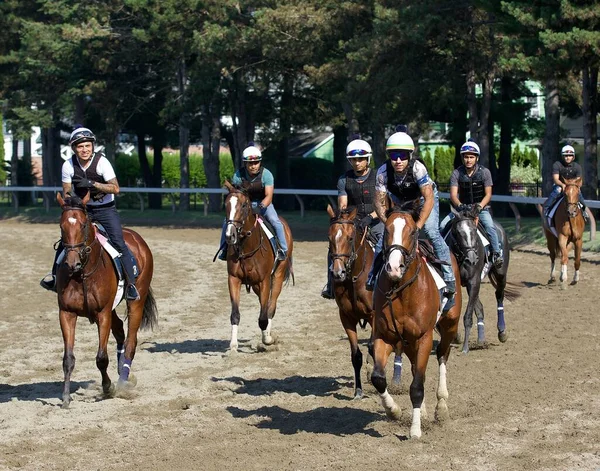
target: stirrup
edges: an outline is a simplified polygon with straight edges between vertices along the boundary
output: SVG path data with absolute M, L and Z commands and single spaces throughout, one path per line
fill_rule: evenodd
M 369 276 L 365 286 L 365 289 L 368 291 L 373 291 L 376 279 L 376 276 Z
M 223 261 L 227 261 L 227 251 L 228 250 L 224 249 L 223 250 L 222 249 L 217 257 L 218 259 Z
M 140 297 L 139 293 L 135 284 L 128 284 L 126 288 L 126 299 L 130 301 L 136 301 L 140 299 Z
M 276 253 L 276 256 L 277 260 L 281 261 L 285 261 L 287 259 L 287 255 L 285 251 L 282 249 L 278 249 Z
M 51 273 L 47 275 L 40 281 L 40 286 L 45 289 L 51 291 L 56 292 L 56 276 Z
M 494 253 L 492 256 L 492 262 L 495 268 L 498 269 L 502 268 L 504 261 L 502 255 L 499 253 Z
M 334 297 L 335 297 L 332 289 L 330 283 L 327 283 L 321 292 L 321 296 L 326 299 L 330 299 L 328 300 L 334 299 Z

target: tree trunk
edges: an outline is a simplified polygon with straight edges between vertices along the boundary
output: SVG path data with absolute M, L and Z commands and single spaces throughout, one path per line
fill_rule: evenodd
M 475 140 L 478 140 L 479 119 L 478 115 L 476 93 L 476 80 L 474 68 L 471 68 L 467 73 L 466 81 L 467 87 L 467 101 L 470 137 Z
M 182 101 L 182 110 L 179 122 L 179 136 L 180 158 L 180 188 L 189 188 L 190 179 L 189 162 L 189 115 L 185 108 L 186 104 L 186 96 L 187 74 L 185 62 L 182 58 L 179 63 L 178 78 L 179 95 Z M 190 193 L 181 193 L 179 207 L 180 211 L 188 211 L 190 207 Z
M 511 157 L 512 149 L 512 133 L 511 114 L 508 112 L 512 102 L 511 83 L 510 78 L 505 76 L 501 81 L 501 95 L 502 111 L 500 114 L 500 144 L 497 175 L 495 181 L 494 193 L 499 194 L 509 194 Z
M 466 104 L 460 104 L 453 117 L 452 125 L 450 133 L 450 138 L 455 149 L 454 168 L 458 168 L 462 163 L 462 158 L 460 152 L 460 150 L 465 140 L 468 118 L 467 119 L 468 112 L 468 108 Z
M 18 186 L 19 182 L 18 175 L 18 154 L 19 142 L 15 130 L 12 133 L 12 151 L 10 168 L 11 170 L 11 186 Z
M 61 175 L 63 161 L 60 155 L 60 145 L 59 130 L 54 127 L 52 128 L 44 128 L 41 130 L 42 144 L 42 162 L 44 186 L 62 186 Z
M 29 186 L 33 186 L 37 185 L 37 175 L 34 175 L 33 172 L 31 154 L 31 135 L 27 135 L 23 141 L 23 153 L 21 163 L 27 172 L 27 181 L 22 184 Z M 20 192 L 20 204 L 24 204 L 27 205 L 32 204 L 36 204 L 32 197 L 31 193 L 27 192 Z
M 162 165 L 163 157 L 162 152 L 165 145 L 165 131 L 163 127 L 159 127 L 152 135 L 153 156 L 152 181 L 152 186 L 155 188 L 162 188 Z M 162 209 L 162 193 L 149 193 L 149 207 L 152 209 Z
M 74 100 L 75 110 L 74 118 L 75 124 L 79 124 L 83 125 L 84 123 L 84 107 L 85 109 L 84 96 L 82 95 L 77 95 Z
M 207 188 L 220 188 L 221 184 L 220 177 L 220 163 L 219 159 L 220 141 L 220 120 L 218 116 L 210 116 L 208 111 L 209 107 L 205 105 L 205 113 L 203 113 L 202 126 L 203 165 L 207 181 Z M 219 212 L 221 208 L 222 194 L 209 194 L 209 204 L 208 208 L 210 212 Z
M 491 68 L 487 73 L 483 85 L 483 95 L 482 100 L 480 126 L 478 134 L 478 143 L 480 147 L 480 158 L 479 162 L 485 167 L 490 168 L 490 138 L 488 125 L 489 125 L 491 107 L 492 99 L 493 85 L 495 74 Z
M 139 160 L 143 178 L 146 187 L 152 187 L 153 183 L 153 177 L 152 173 L 147 156 L 145 134 L 140 131 L 137 135 L 138 158 Z
M 375 163 L 375 168 L 377 169 L 384 163 L 386 159 L 385 148 L 386 144 L 385 131 L 385 126 L 379 122 L 378 124 L 374 125 L 373 134 L 373 155 Z
M 332 180 L 332 187 L 335 188 L 338 180 L 341 175 L 348 170 L 349 166 L 346 158 L 345 151 L 347 144 L 347 137 L 348 133 L 345 125 L 339 125 L 333 128 L 334 138 L 333 148 L 334 156 L 334 160 Z
M 560 153 L 559 147 L 560 133 L 559 91 L 556 77 L 552 77 L 547 80 L 545 86 L 545 113 L 546 123 L 542 148 L 542 185 L 543 195 L 547 196 L 550 192 L 552 187 L 552 166 L 554 161 Z
M 294 80 L 291 75 L 285 75 L 283 79 L 281 100 L 280 107 L 280 125 L 279 134 L 280 138 L 279 142 L 276 168 L 277 172 L 276 176 L 277 182 L 277 187 L 284 188 L 291 188 L 291 176 L 289 150 L 289 146 L 292 122 L 291 116 L 293 104 Z M 286 197 L 278 196 L 278 203 L 283 209 L 290 210 L 294 209 L 295 201 L 294 196 L 284 196 Z
M 598 182 L 597 159 L 597 143 L 598 137 L 597 133 L 598 93 L 598 74 L 599 70 L 598 66 L 591 66 L 587 63 L 583 70 L 583 99 L 584 163 L 583 193 L 585 198 L 593 199 L 597 199 Z

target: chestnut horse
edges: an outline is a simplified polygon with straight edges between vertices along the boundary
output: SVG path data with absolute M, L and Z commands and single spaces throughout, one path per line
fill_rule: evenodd
M 560 255 L 561 261 L 561 271 L 560 278 L 561 284 L 564 288 L 567 277 L 567 268 L 569 249 L 569 244 L 573 242 L 575 258 L 574 266 L 575 270 L 572 285 L 576 284 L 579 280 L 579 270 L 581 263 L 581 258 L 585 221 L 579 203 L 579 194 L 581 183 L 581 178 L 565 180 L 565 187 L 563 191 L 564 196 L 556 209 L 554 217 L 554 224 L 558 237 L 556 237 L 548 226 L 546 218 L 545 217 L 543 226 L 551 259 L 551 273 L 548 283 L 554 283 L 556 280 L 554 273 L 556 256 Z
M 257 216 L 253 213 L 250 199 L 245 191 L 237 189 L 226 181 L 225 186 L 229 192 L 225 199 L 226 217 L 226 228 L 228 284 L 232 308 L 230 317 L 231 329 L 230 351 L 238 351 L 238 328 L 240 320 L 239 304 L 241 287 L 243 283 L 249 293 L 251 287 L 260 300 L 260 311 L 258 323 L 262 333 L 262 343 L 271 346 L 275 341 L 271 334 L 272 320 L 276 311 L 277 301 L 284 283 L 291 275 L 293 281 L 292 264 L 293 241 L 290 229 L 286 221 L 280 217 L 285 230 L 288 249 L 286 261 L 279 261 L 274 271 L 275 255 L 266 234 L 258 222 Z
M 86 205 L 89 200 L 89 193 L 82 199 L 73 195 L 64 199 L 59 192 L 56 198 L 62 209 L 60 223 L 62 244 L 66 255 L 57 270 L 57 287 L 60 323 L 64 344 L 63 369 L 64 373 L 63 408 L 68 408 L 71 401 L 70 392 L 70 378 L 75 365 L 74 346 L 77 317 L 85 317 L 98 326 L 99 344 L 96 359 L 96 364 L 101 373 L 103 394 L 112 395 L 115 391 L 107 372 L 109 361 L 107 350 L 108 339 L 111 331 L 117 342 L 118 380 L 117 389 L 134 386 L 135 381 L 130 371 L 137 344 L 137 333 L 139 328 L 153 328 L 157 321 L 157 309 L 150 285 L 153 274 L 153 259 L 150 249 L 138 233 L 127 229 L 123 230 L 124 239 L 137 261 L 139 273 L 136 283 L 141 298 L 136 301 L 127 301 L 128 332 L 126 338 L 122 321 L 113 308 L 118 286 L 118 281 L 111 257 L 96 238 L 96 228 L 87 213 Z
M 410 386 L 410 396 L 413 408 L 410 437 L 421 437 L 421 414 L 425 415 L 424 392 L 425 373 L 433 344 L 433 331 L 436 327 L 442 337 L 436 350 L 439 367 L 439 377 L 437 393 L 436 419 L 441 420 L 448 418 L 446 374 L 446 364 L 449 356 L 451 343 L 457 334 L 462 304 L 460 276 L 456 259 L 451 255 L 452 265 L 456 280 L 455 305 L 438 317 L 440 309 L 440 295 L 434 279 L 418 249 L 418 228 L 415 222 L 417 215 L 394 208 L 389 214 L 386 223 L 384 237 L 384 248 L 385 264 L 374 289 L 374 316 L 372 337 L 374 354 L 374 368 L 371 379 L 379 394 L 388 418 L 400 419 L 400 410 L 387 389 L 385 368 L 388 357 L 393 350 L 406 352 L 412 366 L 413 380 Z

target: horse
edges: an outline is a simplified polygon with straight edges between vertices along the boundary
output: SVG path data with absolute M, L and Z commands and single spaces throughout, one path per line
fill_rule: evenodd
M 473 311 L 477 316 L 477 324 L 478 332 L 477 343 L 480 347 L 485 344 L 484 316 L 484 310 L 479 296 L 482 280 L 485 276 L 486 263 L 487 257 L 484 245 L 478 234 L 478 216 L 471 207 L 467 210 L 459 213 L 452 219 L 448 245 L 458 260 L 462 285 L 466 287 L 468 296 L 468 301 L 463 320 L 465 331 L 462 353 L 469 353 L 469 337 L 473 322 Z M 510 258 L 510 250 L 506 234 L 502 226 L 494 220 L 495 227 L 503 252 L 504 261 L 501 268 L 496 268 L 492 263 L 487 274 L 495 290 L 497 309 L 497 321 L 498 339 L 503 343 L 508 339 L 504 314 L 504 297 L 512 301 L 520 296 L 520 292 L 516 286 L 506 284 Z
M 99 344 L 95 362 L 101 374 L 103 393 L 108 396 L 135 385 L 136 381 L 130 371 L 136 350 L 138 328 L 153 328 L 157 322 L 157 312 L 155 300 L 150 285 L 153 274 L 153 258 L 150 249 L 139 234 L 126 228 L 123 232 L 124 239 L 137 261 L 139 273 L 136 283 L 140 296 L 139 300 L 127 302 L 128 331 L 126 338 L 123 324 L 113 307 L 118 288 L 118 280 L 111 257 L 96 238 L 97 230 L 87 213 L 86 206 L 89 200 L 89 191 L 83 199 L 73 196 L 63 198 L 58 192 L 57 200 L 62 209 L 60 221 L 61 238 L 65 253 L 63 261 L 57 269 L 57 287 L 60 323 L 64 344 L 63 368 L 64 380 L 62 407 L 67 409 L 70 404 L 70 378 L 75 365 L 74 346 L 77 317 L 85 317 L 98 326 Z M 109 363 L 107 344 L 111 330 L 117 344 L 117 357 L 119 380 L 115 389 L 107 372 Z
M 400 419 L 400 409 L 387 390 L 385 371 L 386 362 L 392 350 L 405 352 L 412 364 L 413 380 L 410 386 L 410 396 L 413 408 L 410 438 L 421 437 L 421 413 L 425 417 L 424 391 L 425 372 L 433 344 L 433 329 L 437 329 L 442 337 L 435 350 L 439 365 L 439 378 L 437 392 L 436 419 L 441 421 L 448 417 L 446 371 L 451 344 L 457 333 L 462 303 L 462 295 L 458 267 L 455 257 L 451 255 L 452 266 L 456 279 L 455 305 L 438 317 L 441 306 L 439 290 L 423 256 L 418 248 L 417 211 L 408 212 L 394 207 L 388 214 L 384 236 L 384 266 L 377 280 L 374 292 L 374 315 L 372 339 L 373 343 L 374 367 L 371 380 L 378 392 L 387 416 L 394 419 Z
M 549 284 L 554 283 L 556 280 L 554 273 L 555 269 L 555 259 L 560 253 L 561 261 L 561 270 L 560 277 L 561 285 L 564 289 L 567 278 L 567 268 L 569 249 L 569 244 L 573 242 L 575 258 L 574 266 L 575 270 L 573 279 L 571 283 L 573 285 L 577 284 L 579 280 L 579 271 L 581 263 L 581 258 L 583 239 L 583 234 L 585 227 L 585 221 L 579 203 L 579 194 L 581 183 L 581 177 L 565 180 L 565 187 L 563 191 L 563 197 L 555 211 L 554 222 L 558 238 L 552 231 L 544 217 L 543 227 L 546 238 L 551 261 L 551 270 Z
M 252 289 L 259 298 L 260 310 L 258 325 L 262 332 L 262 341 L 264 345 L 271 345 L 276 342 L 271 334 L 272 320 L 276 312 L 277 302 L 284 283 L 288 281 L 291 275 L 293 281 L 292 261 L 293 243 L 291 231 L 286 221 L 280 217 L 285 230 L 288 252 L 286 260 L 281 261 L 275 266 L 276 258 L 266 234 L 259 223 L 257 216 L 253 213 L 250 199 L 244 189 L 236 189 L 226 180 L 225 185 L 228 191 L 225 201 L 226 215 L 226 228 L 228 284 L 232 309 L 230 317 L 231 328 L 230 351 L 236 352 L 238 348 L 238 328 L 240 320 L 239 306 L 241 286 L 245 285 L 248 293 Z

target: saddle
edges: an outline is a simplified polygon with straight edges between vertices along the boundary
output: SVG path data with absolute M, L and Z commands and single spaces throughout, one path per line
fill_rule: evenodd
M 558 207 L 564 198 L 564 194 L 561 193 L 554 203 L 552 204 L 547 213 L 546 220 L 548 227 L 555 237 L 558 237 L 558 234 L 556 230 L 554 220 Z

